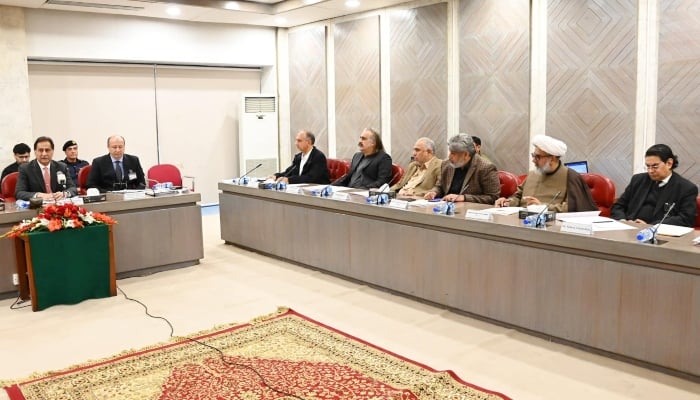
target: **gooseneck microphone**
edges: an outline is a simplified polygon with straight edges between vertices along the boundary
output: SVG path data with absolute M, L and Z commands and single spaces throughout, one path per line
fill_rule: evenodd
M 247 171 L 242 175 L 239 178 L 238 182 L 240 182 L 249 174 L 256 170 L 264 164 L 260 163 L 253 168 Z
M 533 224 L 533 228 L 540 228 L 545 226 L 546 219 L 544 215 L 552 204 L 558 197 L 561 193 L 561 191 L 558 191 L 540 212 L 534 216 L 529 216 L 522 222 L 526 225 Z
M 641 230 L 637 235 L 637 240 L 641 242 L 648 242 L 652 244 L 657 244 L 657 240 L 656 238 L 659 227 L 663 223 L 670 213 L 675 206 L 675 202 L 670 205 L 668 209 L 660 221 L 656 225 Z
M 61 171 L 57 171 L 57 181 L 61 189 L 61 191 L 65 191 L 66 189 L 66 178 L 65 174 Z

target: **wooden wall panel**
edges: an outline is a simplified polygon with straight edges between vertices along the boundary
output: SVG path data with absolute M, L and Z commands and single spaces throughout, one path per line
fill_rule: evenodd
M 498 168 L 522 175 L 528 170 L 529 118 L 529 66 L 530 36 L 529 32 L 530 4 L 529 0 L 461 0 L 459 8 L 460 101 L 460 131 L 482 138 L 483 153 L 496 164 Z
M 656 142 L 668 144 L 679 157 L 678 173 L 700 186 L 700 140 L 698 140 L 700 127 L 700 39 L 700 0 L 666 0 L 661 2 L 660 15 L 658 98 Z
M 447 3 L 440 3 L 429 6 L 390 12 L 390 17 L 391 124 L 392 136 L 391 154 L 395 163 L 405 166 L 409 163 L 415 140 L 424 136 L 429 137 L 435 141 L 437 155 L 442 158 L 446 157 L 447 65 Z
M 336 153 L 338 158 L 350 158 L 357 150 L 357 145 L 362 129 L 366 127 L 380 128 L 380 64 L 379 41 L 379 16 L 373 16 L 336 24 L 333 31 L 334 41 L 336 124 Z
M 297 131 L 304 129 L 309 130 L 316 136 L 316 147 L 328 155 L 327 87 L 326 68 L 326 26 L 318 26 L 289 33 L 289 71 L 290 105 L 291 147 L 290 151 L 293 155 L 298 151 L 294 145 Z
M 546 133 L 567 143 L 568 149 L 563 161 L 588 160 L 591 172 L 604 174 L 614 180 L 619 195 L 629 181 L 632 169 L 635 121 L 637 50 L 637 8 L 635 0 L 618 0 L 601 2 L 593 0 L 549 0 L 548 5 L 547 80 L 547 108 Z

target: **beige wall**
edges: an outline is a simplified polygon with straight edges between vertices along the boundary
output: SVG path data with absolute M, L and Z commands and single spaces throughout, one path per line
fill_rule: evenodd
M 24 24 L 24 13 L 22 8 L 0 6 L 0 168 L 4 168 L 8 164 L 14 162 L 12 151 L 13 146 L 20 142 L 25 142 L 32 148 L 33 143 L 27 67 L 26 60 L 26 42 Z

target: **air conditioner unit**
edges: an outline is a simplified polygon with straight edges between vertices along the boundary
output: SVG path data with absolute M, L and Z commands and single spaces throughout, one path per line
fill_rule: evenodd
M 240 176 L 254 168 L 259 164 L 263 164 L 249 175 L 255 177 L 265 177 L 279 171 L 278 148 L 278 118 L 276 96 L 257 95 L 255 96 L 242 96 L 241 114 L 239 120 L 239 144 Z

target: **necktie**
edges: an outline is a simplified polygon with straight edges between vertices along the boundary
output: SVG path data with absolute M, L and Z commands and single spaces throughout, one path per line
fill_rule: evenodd
M 115 170 L 117 182 L 122 182 L 123 178 L 123 176 L 121 166 L 121 161 L 115 161 Z
M 45 192 L 48 193 L 52 193 L 51 188 L 51 180 L 48 167 L 43 167 L 43 177 L 45 185 Z

